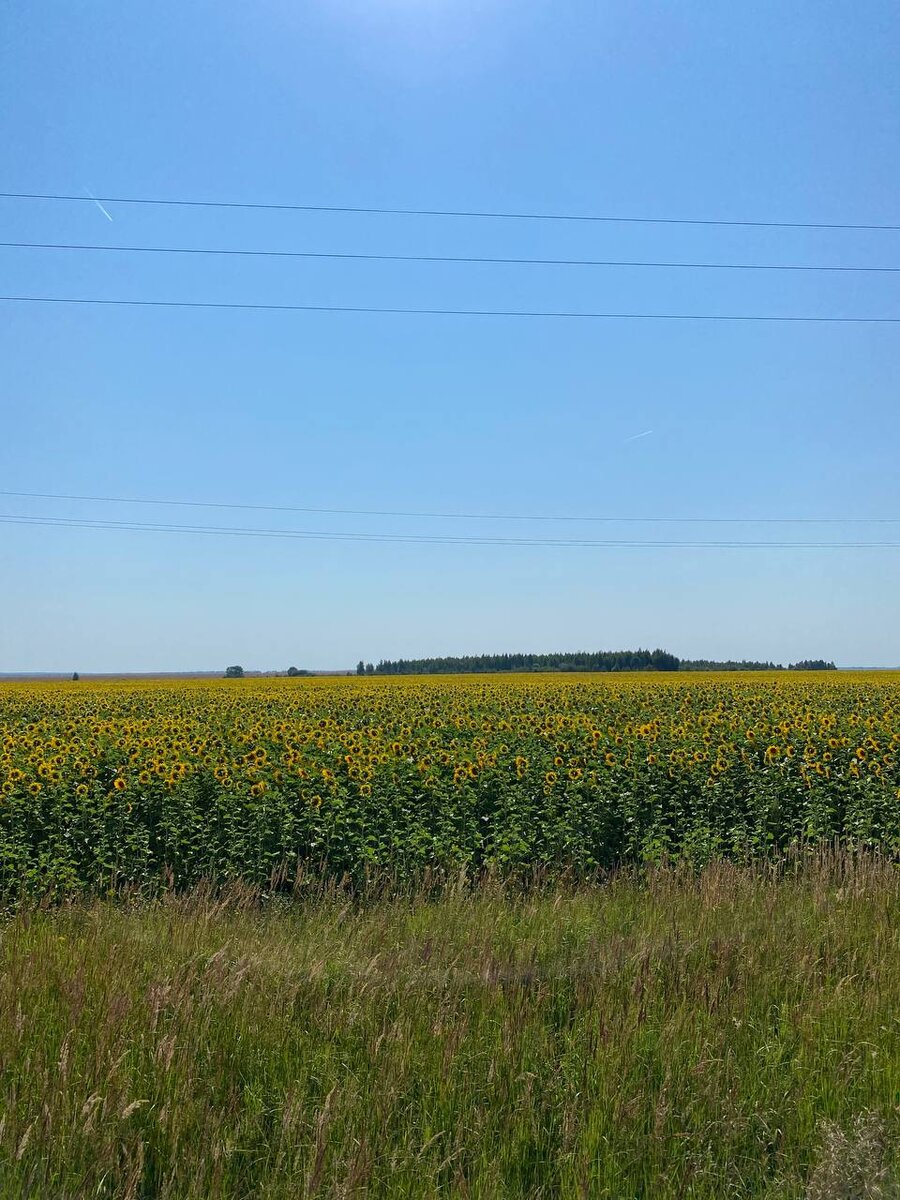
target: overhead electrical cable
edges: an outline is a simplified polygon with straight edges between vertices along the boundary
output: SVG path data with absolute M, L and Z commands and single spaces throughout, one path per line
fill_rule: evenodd
M 653 312 L 515 310 L 351 305 L 293 304 L 238 302 L 226 302 L 14 295 L 1 295 L 0 302 L 34 304 L 202 310 L 323 313 L 372 315 L 399 315 L 584 320 L 623 320 L 689 322 L 900 325 L 900 317 L 780 315 L 774 314 L 717 314 Z
M 810 222 L 767 220 L 742 220 L 577 213 L 518 211 L 502 211 L 401 207 L 249 202 L 112 195 L 91 195 L 60 193 L 37 193 L 6 191 L 0 193 L 0 198 L 18 200 L 138 205 L 149 206 L 345 214 L 511 220 L 730 227 L 878 231 L 900 231 L 900 225 L 856 222 Z
M 562 515 L 365 509 L 312 506 L 249 504 L 223 501 L 207 501 L 52 493 L 25 492 L 0 489 L 0 496 L 13 498 L 95 503 L 193 508 L 225 509 L 230 510 L 413 519 L 439 519 L 491 521 L 647 524 L 702 524 L 833 525 L 900 524 L 900 518 L 882 517 L 690 517 L 664 516 L 658 517 L 566 514 Z
M 270 529 L 115 521 L 98 521 L 76 518 L 35 517 L 0 513 L 0 523 L 19 525 L 85 529 L 211 535 L 252 538 L 411 544 L 440 544 L 558 548 L 620 548 L 771 549 L 900 549 L 900 541 L 854 542 L 745 541 L 731 540 L 705 541 L 680 540 L 584 539 L 554 539 L 412 534 L 373 533 Z
M 125 253 L 167 255 L 270 258 L 283 259 L 356 261 L 483 265 L 560 266 L 602 268 L 628 268 L 788 272 L 884 273 L 900 273 L 900 266 L 871 266 L 849 265 L 648 260 L 565 258 L 496 257 L 489 256 L 404 254 L 239 248 L 220 248 L 9 241 L 2 241 L 0 248 L 60 251 Z

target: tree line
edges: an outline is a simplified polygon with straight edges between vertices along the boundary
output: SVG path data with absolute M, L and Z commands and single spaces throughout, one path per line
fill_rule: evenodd
M 678 671 L 679 660 L 666 650 L 633 650 L 584 652 L 565 652 L 541 654 L 512 653 L 418 659 L 382 660 L 375 665 L 359 662 L 356 674 L 393 675 L 415 674 L 590 671 L 603 672 L 651 670 L 658 671 Z
M 682 660 L 667 650 L 632 650 L 533 654 L 517 653 L 450 656 L 415 659 L 381 660 L 376 664 L 360 660 L 356 668 L 356 675 L 417 675 L 522 672 L 720 671 L 809 670 L 836 670 L 835 664 L 824 659 L 804 660 L 784 666 L 773 662 L 749 661 Z
M 783 664 L 748 660 L 730 660 L 726 661 L 704 660 L 681 660 L 679 669 L 683 671 L 732 671 L 831 670 L 837 670 L 835 662 L 822 659 L 810 659 L 788 664 L 786 668 Z
M 745 671 L 784 670 L 785 666 L 770 661 L 736 660 L 720 661 L 700 659 L 696 660 L 681 660 L 679 669 L 683 671 Z

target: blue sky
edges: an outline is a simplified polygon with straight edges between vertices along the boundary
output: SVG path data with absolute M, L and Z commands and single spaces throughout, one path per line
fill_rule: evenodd
M 0 59 L 0 190 L 345 205 L 897 224 L 900 81 L 894 60 L 900 17 L 892 3 L 725 4 L 506 0 L 263 0 L 253 5 L 165 0 L 151 6 L 5 1 Z M 0 305 L 0 487 L 6 490 L 333 508 L 608 516 L 900 518 L 896 379 L 900 326 L 530 321 L 484 318 L 89 308 Z M 900 664 L 900 550 L 596 548 L 293 541 L 1 524 L 0 670 L 138 670 L 352 666 L 359 657 L 662 645 L 683 656 L 794 658 L 825 655 L 843 664 Z M 393 306 L 900 316 L 897 276 L 195 258 L 0 249 L 3 294 Z M 900 265 L 900 233 L 505 221 L 165 208 L 79 204 L 0 200 L 0 240 L 426 254 Z M 3 514 L 359 532 L 602 539 L 900 540 L 900 525 L 810 527 L 526 524 L 118 506 L 0 497 Z

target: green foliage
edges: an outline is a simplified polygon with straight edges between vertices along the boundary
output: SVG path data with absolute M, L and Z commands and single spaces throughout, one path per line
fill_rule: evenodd
M 244 670 L 242 666 L 238 665 L 226 667 L 225 676 L 223 677 L 231 679 L 244 677 Z
M 523 1200 L 626 1200 L 894 1200 L 900 1165 L 899 872 L 874 856 L 824 853 L 773 872 L 717 864 L 700 873 L 669 869 L 617 876 L 601 887 L 451 887 L 442 892 L 351 904 L 341 891 L 312 891 L 306 902 L 260 904 L 246 889 L 139 903 L 30 911 L 5 924 L 0 950 L 0 1198 L 214 1200 L 321 1198 Z
M 680 659 L 666 651 L 656 650 L 581 652 L 568 652 L 548 654 L 503 654 L 388 661 L 382 660 L 373 668 L 361 662 L 356 667 L 356 674 L 413 675 L 519 672 L 563 672 L 578 671 L 601 672 L 636 671 L 764 671 L 785 670 L 783 666 L 770 661 L 736 660 L 721 661 Z M 822 659 L 805 660 L 789 665 L 790 670 L 836 670 L 835 664 Z
M 389 661 L 381 660 L 374 669 L 374 673 L 386 675 L 496 673 L 519 671 L 595 671 L 599 672 L 620 671 L 676 671 L 680 661 L 673 655 L 660 649 L 650 651 L 641 649 L 634 651 L 568 652 L 545 654 L 502 654 Z

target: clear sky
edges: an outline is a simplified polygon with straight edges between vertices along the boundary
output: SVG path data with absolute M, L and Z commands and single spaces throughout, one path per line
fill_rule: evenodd
M 722 3 L 570 0 L 257 0 L 160 0 L 152 5 L 6 0 L 0 7 L 0 190 L 362 206 L 568 212 L 739 220 L 900 224 L 900 75 L 896 68 L 900 15 L 891 0 Z M 900 518 L 899 325 L 721 324 L 72 307 L 0 304 L 0 489 L 17 491 L 329 508 L 634 517 Z M 662 646 L 687 657 L 835 658 L 839 664 L 900 664 L 900 549 L 601 548 L 282 540 L 1 524 L 0 671 L 343 667 L 365 658 L 468 652 Z M 900 276 L 206 258 L 0 248 L 2 294 L 417 307 L 900 316 Z M 482 220 L 105 206 L 0 200 L 0 240 L 384 253 L 900 266 L 900 233 Z M 495 522 L 166 508 L 0 497 L 0 513 L 347 532 L 650 540 L 900 540 L 900 526 L 655 525 Z

